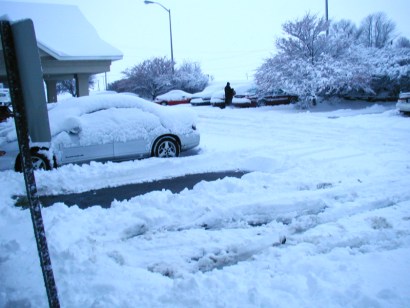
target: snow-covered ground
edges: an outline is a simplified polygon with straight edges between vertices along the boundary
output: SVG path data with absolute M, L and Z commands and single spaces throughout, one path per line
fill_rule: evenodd
M 245 170 L 250 172 L 241 178 L 227 178 L 213 182 L 200 182 L 193 189 L 174 194 L 169 191 L 155 191 L 124 201 L 114 201 L 110 210 L 95 206 L 85 210 L 58 204 L 42 210 L 61 307 L 410 307 L 410 118 L 399 115 L 392 105 L 386 106 L 376 105 L 365 109 L 329 110 L 318 112 L 300 112 L 288 106 L 241 109 L 183 106 L 168 108 L 194 109 L 198 115 L 198 127 L 202 138 L 198 154 L 174 159 L 150 159 L 117 163 L 93 163 L 81 166 L 68 165 L 49 172 L 40 171 L 35 174 L 40 194 L 66 193 L 147 181 L 200 172 L 228 170 Z M 14 207 L 14 196 L 25 194 L 22 174 L 7 171 L 0 174 L 0 307 L 46 307 L 47 300 L 33 234 L 29 211 Z M 283 235 L 288 239 L 282 246 L 277 243 Z

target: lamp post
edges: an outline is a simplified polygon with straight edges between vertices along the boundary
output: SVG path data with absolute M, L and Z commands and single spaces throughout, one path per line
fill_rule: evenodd
M 156 4 L 160 6 L 166 11 L 168 12 L 169 18 L 169 22 L 170 40 L 171 54 L 172 70 L 173 75 L 174 73 L 174 65 L 173 48 L 172 35 L 171 18 L 171 13 L 170 9 L 168 9 L 160 3 L 158 2 L 146 0 L 143 2 L 146 4 Z

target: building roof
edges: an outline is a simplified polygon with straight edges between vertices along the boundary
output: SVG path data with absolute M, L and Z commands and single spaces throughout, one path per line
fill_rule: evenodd
M 94 27 L 89 23 L 77 6 L 55 4 L 0 1 L 0 12 L 5 15 L 8 20 L 15 21 L 28 18 L 33 20 L 38 46 L 42 50 L 58 60 L 66 61 L 73 60 L 120 60 L 123 56 L 121 52 L 117 49 L 101 39 Z

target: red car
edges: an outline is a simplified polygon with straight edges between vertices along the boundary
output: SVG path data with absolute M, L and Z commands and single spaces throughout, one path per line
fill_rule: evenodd
M 164 94 L 157 96 L 154 101 L 155 103 L 160 104 L 165 106 L 168 105 L 186 104 L 190 103 L 192 95 L 189 93 L 185 92 L 181 90 L 172 90 Z

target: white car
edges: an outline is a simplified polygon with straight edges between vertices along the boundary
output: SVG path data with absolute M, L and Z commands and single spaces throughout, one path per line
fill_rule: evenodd
M 247 84 L 241 85 L 235 88 L 235 90 L 236 94 L 234 96 L 232 101 L 232 105 L 236 107 L 256 107 L 258 99 L 256 86 L 254 84 L 250 83 L 251 84 Z
M 218 83 L 213 83 L 205 88 L 203 91 L 192 94 L 192 98 L 190 102 L 192 106 L 202 106 L 211 105 L 211 99 L 214 93 L 224 88 L 224 84 Z
M 211 98 L 210 102 L 213 107 L 219 107 L 224 106 L 225 102 L 225 94 L 224 90 L 221 90 L 214 92 Z
M 135 96 L 123 94 L 108 94 L 69 99 L 48 105 L 49 120 L 52 139 L 49 144 L 30 144 L 34 168 L 39 169 L 47 169 L 70 163 L 80 163 L 98 160 L 98 161 L 136 159 L 154 156 L 159 157 L 178 157 L 181 151 L 186 151 L 199 145 L 200 137 L 195 125 L 195 115 L 187 110 L 174 110 L 160 106 Z M 14 120 L 11 118 L 0 124 L 0 170 L 13 169 L 17 171 L 21 171 L 21 164 L 14 124 Z
M 400 93 L 400 95 L 397 103 L 396 106 L 399 111 L 405 113 L 410 113 L 410 92 L 403 92 L 405 93 Z

